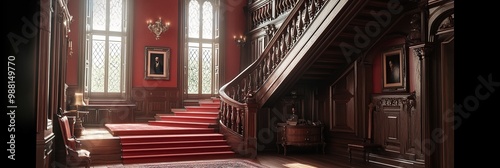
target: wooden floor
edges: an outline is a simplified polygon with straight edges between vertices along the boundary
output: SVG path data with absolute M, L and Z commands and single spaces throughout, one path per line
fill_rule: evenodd
M 247 159 L 256 163 L 267 166 L 271 168 L 326 168 L 324 167 L 333 168 L 358 167 L 373 167 L 356 162 L 354 162 L 350 165 L 348 159 L 335 156 L 327 154 L 320 154 L 314 151 L 302 151 L 298 149 L 288 151 L 285 157 L 282 152 L 279 154 L 275 152 L 259 152 L 257 157 L 254 159 Z M 104 128 L 86 128 L 82 135 L 79 139 L 118 139 L 118 137 L 114 137 Z M 131 167 L 136 167 L 141 164 L 125 165 L 118 163 L 113 163 L 107 164 L 100 163 L 96 164 L 93 164 L 92 167 L 99 168 L 118 166 Z

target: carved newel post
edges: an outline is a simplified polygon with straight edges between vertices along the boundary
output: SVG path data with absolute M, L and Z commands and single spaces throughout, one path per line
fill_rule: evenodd
M 244 132 L 243 136 L 244 136 L 245 147 L 244 149 L 247 155 L 251 158 L 255 158 L 257 155 L 257 149 L 256 126 L 257 116 L 256 116 L 258 105 L 255 101 L 255 100 L 252 94 L 248 95 L 247 103 L 247 107 L 245 115 L 244 128 Z

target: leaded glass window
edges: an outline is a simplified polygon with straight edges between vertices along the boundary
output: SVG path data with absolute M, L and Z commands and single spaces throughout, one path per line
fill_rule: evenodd
M 128 0 L 87 0 L 85 8 L 86 8 L 85 33 L 85 47 L 84 80 L 84 91 L 89 98 L 124 98 L 126 93 L 127 73 L 127 55 L 126 48 L 128 36 L 126 27 L 127 19 L 127 4 Z
M 216 61 L 218 56 L 214 47 L 218 44 L 215 30 L 216 24 L 215 19 L 218 1 L 216 0 L 189 0 L 187 4 L 186 16 L 187 28 L 187 54 L 185 60 L 187 74 L 186 79 L 187 94 L 200 95 L 210 95 L 218 93 L 215 79 L 218 79 L 215 75 L 216 69 Z

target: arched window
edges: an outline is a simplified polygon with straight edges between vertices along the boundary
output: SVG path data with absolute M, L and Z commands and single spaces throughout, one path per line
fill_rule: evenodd
M 218 90 L 218 80 L 219 34 L 218 16 L 219 10 L 219 0 L 190 0 L 185 3 L 186 8 L 185 12 L 186 34 L 185 39 L 186 43 L 186 51 L 184 55 L 184 70 L 186 75 L 184 77 L 184 93 L 192 97 L 205 97 L 217 94 Z

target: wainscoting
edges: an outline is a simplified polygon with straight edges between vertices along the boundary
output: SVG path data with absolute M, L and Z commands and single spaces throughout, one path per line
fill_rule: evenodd
M 84 126 L 101 126 L 106 123 L 127 123 L 136 122 L 144 123 L 155 119 L 156 114 L 174 114 L 171 110 L 173 108 L 183 108 L 181 97 L 182 96 L 178 88 L 156 87 L 132 87 L 130 102 L 124 103 L 112 103 L 93 105 L 80 109 L 90 112 L 82 117 L 84 120 Z M 78 88 L 75 84 L 68 87 L 66 95 L 67 95 L 68 103 L 67 107 L 70 107 L 71 100 L 74 100 L 74 94 Z
M 134 118 L 133 121 L 136 122 L 144 122 L 151 121 L 155 119 L 156 114 L 174 114 L 171 110 L 173 108 L 181 108 L 182 106 L 181 91 L 177 88 L 155 87 L 137 87 L 132 89 L 132 93 L 131 100 L 136 106 L 133 111 Z

